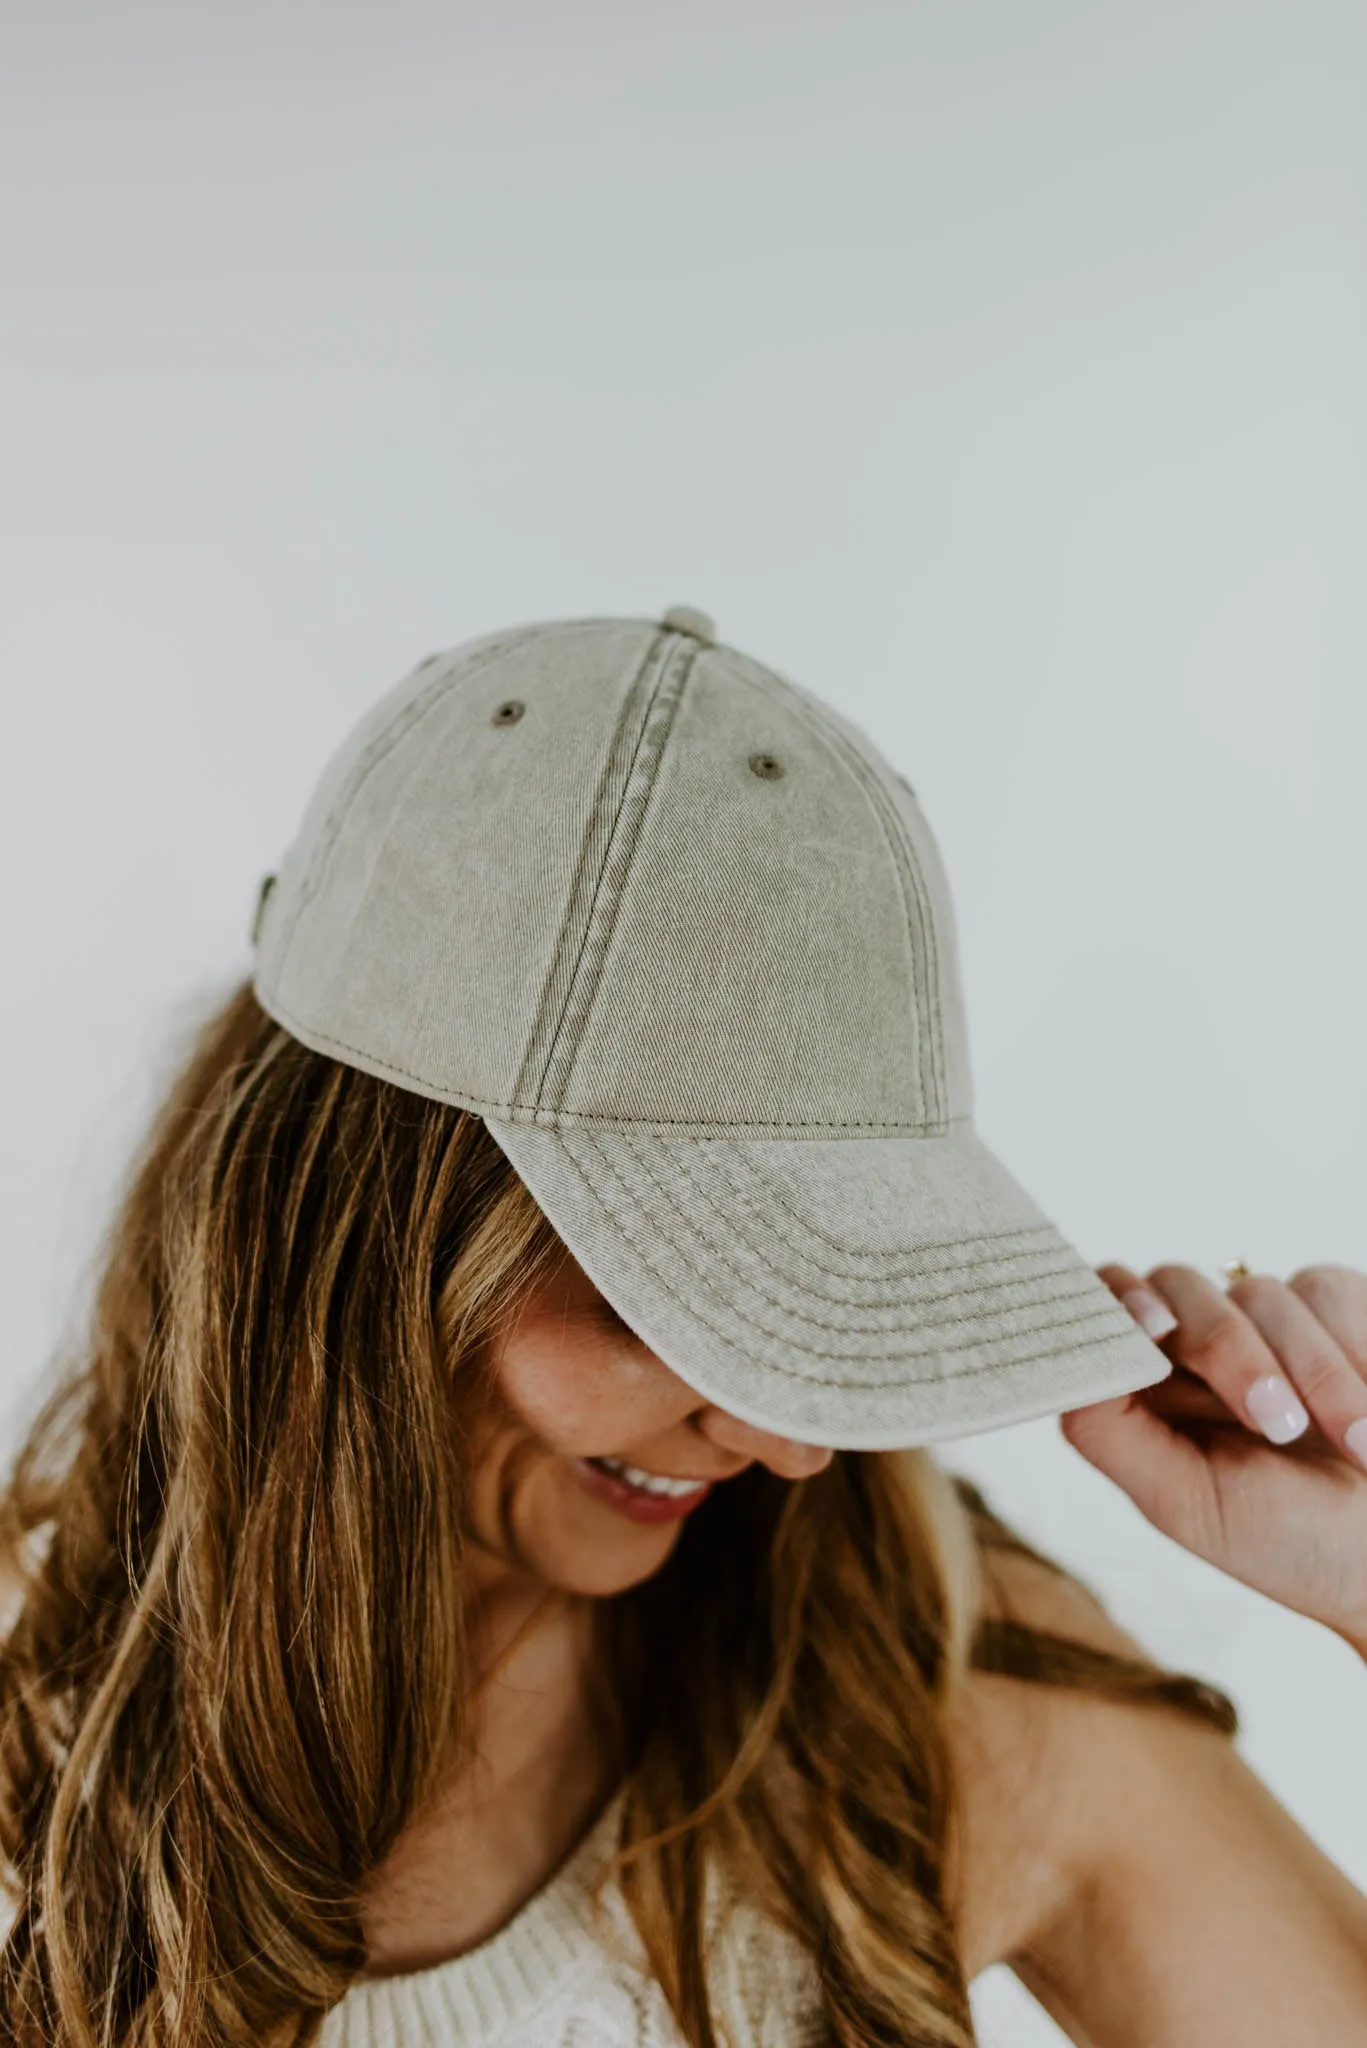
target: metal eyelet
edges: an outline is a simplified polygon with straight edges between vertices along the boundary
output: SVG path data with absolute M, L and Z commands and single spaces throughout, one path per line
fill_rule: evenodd
M 786 772 L 782 764 L 771 754 L 760 752 L 752 755 L 749 759 L 749 768 L 758 776 L 765 779 L 776 779 Z
M 521 701 L 509 700 L 500 705 L 493 715 L 491 722 L 495 725 L 510 725 L 518 721 L 524 714 L 525 706 Z

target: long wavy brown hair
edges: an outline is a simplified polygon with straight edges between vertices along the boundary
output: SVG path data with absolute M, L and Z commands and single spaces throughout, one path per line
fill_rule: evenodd
M 199 1031 L 135 1165 L 103 1251 L 88 1330 L 26 1435 L 0 1502 L 0 1559 L 11 1593 L 0 1657 L 0 1845 L 12 1916 L 0 1960 L 0 2041 L 31 2048 L 264 2048 L 307 2042 L 364 1966 L 362 1887 L 460 1754 L 472 1690 L 463 1598 L 467 1445 L 491 1346 L 565 1248 L 476 1115 L 407 1092 L 308 1050 L 265 1015 L 244 983 Z M 704 1864 L 713 1852 L 732 1857 L 817 1958 L 830 2039 L 844 2048 L 971 2048 L 973 2026 L 945 1892 L 945 1846 L 954 1803 L 942 1714 L 949 1687 L 970 1664 L 1179 1708 L 1233 1732 L 1234 1708 L 1205 1683 L 978 1612 L 978 1564 L 993 1546 L 1032 1552 L 969 1486 L 920 1451 L 838 1454 L 818 1476 L 789 1484 L 757 1465 L 711 1497 L 654 1578 L 597 1608 L 603 1700 L 614 1721 L 625 1785 L 619 1880 L 689 2048 L 716 2048 L 702 1941 Z M 775 1760 L 804 1795 L 801 1841 L 772 1772 Z

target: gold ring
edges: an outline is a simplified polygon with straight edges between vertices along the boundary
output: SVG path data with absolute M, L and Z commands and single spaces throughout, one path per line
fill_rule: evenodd
M 1226 1284 L 1232 1284 L 1238 1281 L 1252 1277 L 1250 1269 L 1242 1259 L 1237 1259 L 1226 1264 L 1223 1269 L 1226 1275 Z

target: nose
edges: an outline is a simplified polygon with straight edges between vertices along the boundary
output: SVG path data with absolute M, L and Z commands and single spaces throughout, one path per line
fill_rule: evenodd
M 708 1406 L 694 1418 L 696 1426 L 709 1442 L 726 1452 L 762 1462 L 779 1476 L 794 1480 L 815 1475 L 830 1463 L 834 1455 L 833 1449 L 808 1444 L 760 1429 L 718 1407 Z

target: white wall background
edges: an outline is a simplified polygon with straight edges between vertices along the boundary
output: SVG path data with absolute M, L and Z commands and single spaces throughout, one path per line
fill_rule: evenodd
M 981 1130 L 1093 1262 L 1367 1263 L 1365 647 L 1367 13 L 1329 0 L 861 4 L 861 0 L 488 0 L 486 5 L 240 0 L 230 9 L 10 3 L 0 81 L 0 594 L 3 1172 L 4 1448 L 27 1410 L 121 1165 L 184 1021 L 246 969 L 248 915 L 327 751 L 365 704 L 429 650 L 518 619 L 690 605 L 861 722 L 915 784 L 943 846 L 960 915 Z M 1366 1674 L 1334 1639 L 1177 1552 L 1043 1422 L 948 1447 L 1026 1532 L 1087 1573 L 1156 1652 L 1227 1687 L 1245 1713 L 1244 1752 L 1330 1855 L 1367 1886 Z M 1001 1970 L 975 1989 L 985 2041 L 1020 2048 L 1063 2039 Z

